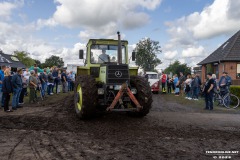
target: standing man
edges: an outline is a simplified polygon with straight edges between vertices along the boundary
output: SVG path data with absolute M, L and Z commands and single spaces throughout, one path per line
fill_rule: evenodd
M 6 66 L 4 64 L 1 68 L 0 73 L 0 97 L 1 107 L 4 107 L 4 98 L 2 90 L 2 86 L 4 78 L 4 71 L 6 70 Z
M 59 80 L 58 75 L 58 69 L 59 68 L 55 67 L 52 73 L 52 75 L 54 79 L 54 86 L 52 88 L 52 92 L 53 94 L 53 89 L 55 85 L 56 87 L 56 95 L 58 92 L 57 93 L 58 89 Z
M 75 77 L 75 73 L 74 75 L 73 71 L 70 71 L 70 76 L 71 80 L 70 85 L 70 91 L 73 91 L 74 89 Z
M 183 83 L 185 80 L 186 79 L 184 75 L 183 76 L 183 72 L 180 72 L 180 76 L 178 82 L 178 84 L 177 84 L 179 87 L 180 94 L 184 95 L 183 94 L 183 87 L 184 89 L 183 84 L 185 83 Z
M 64 68 L 63 71 L 61 75 L 62 87 L 63 93 L 66 93 L 68 89 L 67 86 L 68 83 L 67 80 L 66 70 Z
M 227 72 L 223 72 L 219 82 L 219 86 L 217 86 L 221 89 L 219 90 L 227 90 L 225 91 L 229 90 L 229 88 L 232 82 L 231 81 L 231 77 L 227 75 L 229 74 Z
M 38 82 L 35 74 L 36 74 L 34 70 L 30 71 L 31 76 L 29 78 L 29 86 L 30 90 L 29 99 L 29 103 L 33 103 L 36 102 L 36 92 L 37 84 Z
M 166 93 L 166 89 L 165 86 L 167 78 L 166 73 L 165 75 L 163 71 L 162 73 L 161 81 L 162 83 L 162 92 L 165 93 Z
M 43 73 L 41 73 L 39 77 L 41 84 L 42 89 L 41 92 L 42 96 L 45 97 L 46 87 L 47 89 L 47 82 L 48 78 L 47 75 L 48 77 L 46 70 L 46 68 L 45 68 Z
M 54 77 L 52 75 L 52 71 L 51 68 L 48 74 L 48 78 L 47 76 L 48 80 L 47 85 L 47 93 L 48 95 L 52 95 L 53 94 L 52 91 L 54 89 L 52 89 L 54 85 Z
M 19 99 L 22 88 L 22 80 L 21 76 L 23 72 L 21 68 L 18 68 L 17 71 L 17 73 L 13 75 L 12 79 L 13 91 L 12 105 L 12 109 L 15 110 L 18 108 L 21 108 L 21 106 L 19 106 Z
M 213 110 L 213 92 L 214 94 L 213 90 L 214 84 L 214 80 L 212 78 L 212 73 L 208 73 L 207 75 L 207 79 L 208 78 L 206 83 L 205 84 L 204 90 L 205 96 L 205 108 L 203 109 L 208 110 Z

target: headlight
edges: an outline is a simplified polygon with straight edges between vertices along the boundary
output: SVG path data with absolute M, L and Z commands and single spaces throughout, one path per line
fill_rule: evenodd
M 132 94 L 136 94 L 137 93 L 137 89 L 133 88 L 131 90 Z
M 104 89 L 102 88 L 98 88 L 98 95 L 103 95 L 104 93 Z

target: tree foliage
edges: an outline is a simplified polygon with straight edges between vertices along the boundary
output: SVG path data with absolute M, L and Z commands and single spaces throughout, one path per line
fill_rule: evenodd
M 63 67 L 64 65 L 63 59 L 57 56 L 52 55 L 52 56 L 48 58 L 45 60 L 45 64 L 43 65 L 50 67 L 54 66 Z
M 42 67 L 40 67 L 42 63 L 38 60 L 35 60 L 35 64 L 37 64 L 37 66 L 41 68 Z
M 14 51 L 14 56 L 16 56 L 19 60 L 20 61 L 27 67 L 29 67 L 35 64 L 35 60 L 29 57 L 29 53 L 28 53 L 24 51 Z
M 186 74 L 191 73 L 191 68 L 186 65 L 188 64 L 183 63 L 185 64 L 181 64 L 177 59 L 174 63 L 169 65 L 164 71 L 165 73 L 169 73 L 172 72 L 174 74 L 180 74 L 178 73 L 183 72 L 183 74 Z
M 161 53 L 160 46 L 158 41 L 154 41 L 149 38 L 145 39 L 143 39 L 138 42 L 136 46 L 135 51 L 137 52 L 136 57 L 136 61 L 135 63 L 146 71 L 154 71 L 154 68 L 158 65 L 162 63 L 160 59 L 157 58 L 157 54 Z

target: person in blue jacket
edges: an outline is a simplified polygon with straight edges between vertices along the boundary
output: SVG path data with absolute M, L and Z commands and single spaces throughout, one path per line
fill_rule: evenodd
M 17 73 L 12 76 L 12 80 L 10 81 L 12 81 L 13 91 L 12 106 L 12 109 L 15 110 L 18 108 L 21 108 L 21 106 L 19 106 L 19 99 L 22 88 L 22 80 L 21 76 L 23 72 L 21 68 L 18 68 L 17 71 Z
M 4 73 L 6 69 L 6 67 L 4 64 L 1 68 L 0 73 L 0 103 L 3 108 L 4 106 L 4 98 L 2 90 L 2 85 L 4 78 Z
M 218 84 L 218 88 L 219 87 L 221 92 L 228 92 L 231 84 L 232 84 L 232 80 L 230 76 L 229 77 L 227 72 L 223 72 Z

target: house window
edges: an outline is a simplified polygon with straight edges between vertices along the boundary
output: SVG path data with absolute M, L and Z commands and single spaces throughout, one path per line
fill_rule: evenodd
M 240 79 L 240 64 L 237 64 L 237 78 Z

